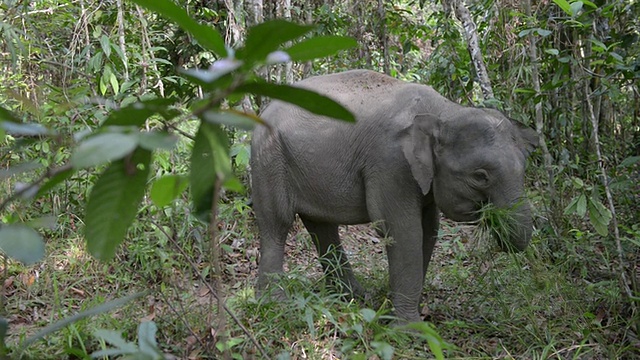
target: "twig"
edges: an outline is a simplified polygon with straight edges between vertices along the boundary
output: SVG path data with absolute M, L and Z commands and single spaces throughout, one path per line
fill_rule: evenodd
M 1 203 L 0 204 L 0 213 L 12 202 L 17 198 L 39 186 L 39 184 L 48 178 L 52 177 L 60 173 L 68 170 L 72 168 L 70 163 L 57 168 L 48 168 L 42 176 L 23 188 L 15 192 Z
M 221 177 L 216 175 L 214 183 L 214 190 L 212 196 L 211 212 L 208 232 L 210 241 L 211 251 L 211 257 L 210 261 L 213 268 L 213 276 L 211 276 L 211 286 L 215 291 L 217 302 L 218 324 L 216 330 L 216 334 L 219 340 L 223 342 L 226 340 L 226 317 L 222 311 L 225 306 L 225 301 L 224 294 L 221 288 L 222 275 L 221 273 L 222 269 L 220 255 L 220 247 L 217 240 L 218 234 L 218 216 L 217 218 L 218 208 L 219 194 L 222 182 Z M 223 352 L 223 359 L 231 359 L 229 350 L 225 345 Z M 210 318 L 210 323 L 212 322 Z
M 152 224 L 156 226 L 169 240 L 173 244 L 183 257 L 186 260 L 197 275 L 199 279 L 207 288 L 210 293 L 217 299 L 218 295 L 208 282 L 203 278 L 197 265 L 191 259 L 173 236 L 169 234 L 158 224 L 152 221 Z M 241 322 L 237 316 L 224 303 L 222 307 L 251 341 L 261 354 L 264 359 L 269 359 L 268 355 L 257 340 Z

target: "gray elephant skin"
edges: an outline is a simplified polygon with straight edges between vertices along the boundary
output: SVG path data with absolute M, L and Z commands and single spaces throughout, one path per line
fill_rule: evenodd
M 524 197 L 525 159 L 538 143 L 535 131 L 518 125 L 496 110 L 465 107 L 448 100 L 428 86 L 406 82 L 369 70 L 354 70 L 309 78 L 294 84 L 327 96 L 342 104 L 356 116 L 356 124 L 347 123 L 316 115 L 290 104 L 278 101 L 271 102 L 260 116 L 272 127 L 258 126 L 253 135 L 251 152 L 252 192 L 255 214 L 260 234 L 260 257 L 258 283 L 259 294 L 275 283 L 283 268 L 285 239 L 297 213 L 313 239 L 328 280 L 355 296 L 363 296 L 364 290 L 355 277 L 339 239 L 338 226 L 374 222 L 393 239 L 386 247 L 389 269 L 390 294 L 395 313 L 402 321 L 420 321 L 419 308 L 426 272 L 437 237 L 440 210 L 449 219 L 462 222 L 477 220 L 479 207 L 489 202 L 500 208 L 513 208 L 517 225 L 509 240 L 510 248 L 521 251 L 529 244 L 532 230 L 530 208 Z

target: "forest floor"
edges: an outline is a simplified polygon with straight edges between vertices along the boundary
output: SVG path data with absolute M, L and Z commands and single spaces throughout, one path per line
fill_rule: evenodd
M 217 340 L 217 350 L 227 347 L 234 358 L 260 358 L 260 353 L 250 341 L 252 336 L 272 358 L 313 359 L 419 359 L 433 357 L 428 343 L 412 334 L 389 327 L 383 319 L 389 314 L 387 263 L 384 249 L 385 239 L 379 239 L 370 225 L 341 227 L 341 235 L 356 274 L 373 297 L 370 304 L 345 301 L 324 291 L 321 270 L 315 251 L 304 228 L 297 222 L 291 232 L 286 246 L 287 290 L 292 302 L 272 304 L 255 299 L 253 289 L 257 275 L 258 243 L 254 226 L 242 218 L 221 222 L 221 240 L 223 244 L 224 291 L 227 303 L 250 335 L 240 329 L 239 325 L 227 317 L 227 334 L 218 333 L 216 301 L 203 281 L 211 272 L 207 243 L 197 229 L 177 230 L 175 225 L 138 229 L 115 261 L 104 265 L 86 255 L 81 237 L 71 229 L 51 235 L 47 245 L 48 256 L 42 264 L 27 268 L 11 263 L 5 268 L 4 293 L 6 297 L 4 308 L 10 327 L 9 344 L 17 358 L 85 358 L 92 352 L 110 346 L 96 337 L 96 329 L 109 329 L 122 332 L 124 338 L 135 343 L 137 326 L 141 321 L 152 320 L 158 325 L 157 341 L 169 358 L 187 359 L 216 358 L 211 347 Z M 592 269 L 587 266 L 570 273 L 546 262 L 535 250 L 536 244 L 524 254 L 499 254 L 492 245 L 475 239 L 473 226 L 456 224 L 445 220 L 424 287 L 422 314 L 450 347 L 445 350 L 446 358 L 485 359 L 603 359 L 640 357 L 640 342 L 623 317 L 631 311 L 620 307 L 616 279 L 603 275 L 596 278 L 584 274 Z M 156 290 L 121 308 L 111 308 L 108 312 L 81 320 L 36 342 L 24 351 L 17 351 L 24 340 L 51 323 L 117 298 L 148 289 Z M 187 234 L 187 239 L 178 242 L 169 235 L 172 231 Z M 603 274 L 611 273 L 611 269 L 601 269 Z

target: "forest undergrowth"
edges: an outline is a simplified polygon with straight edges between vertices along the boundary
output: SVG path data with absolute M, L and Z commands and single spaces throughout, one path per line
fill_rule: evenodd
M 76 359 L 128 357 L 139 359 L 426 359 L 640 359 L 640 1 L 593 2 L 584 0 L 521 1 L 313 1 L 79 0 L 7 0 L 0 5 L 0 269 L 0 359 Z M 364 301 L 349 299 L 327 290 L 312 242 L 298 221 L 290 232 L 286 250 L 286 274 L 281 281 L 289 300 L 272 303 L 254 296 L 260 246 L 251 206 L 249 163 L 251 129 L 264 123 L 255 115 L 273 97 L 325 116 L 353 120 L 338 103 L 286 86 L 296 79 L 357 68 L 373 69 L 406 81 L 428 84 L 450 100 L 466 105 L 497 108 L 524 126 L 535 128 L 541 142 L 528 161 L 525 188 L 533 209 L 534 231 L 531 244 L 522 254 L 503 254 L 484 230 L 444 219 L 423 289 L 422 322 L 410 330 L 394 327 L 388 293 L 385 245 L 394 239 L 380 239 L 369 224 L 340 228 L 355 272 L 371 296 Z

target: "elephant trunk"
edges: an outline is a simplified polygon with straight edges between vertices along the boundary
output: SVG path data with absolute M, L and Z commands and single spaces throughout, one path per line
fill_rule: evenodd
M 513 218 L 515 225 L 509 241 L 512 246 L 507 249 L 502 250 L 520 251 L 524 251 L 530 242 L 533 228 L 533 223 L 529 204 L 526 202 L 513 212 Z
M 522 199 L 514 205 L 506 206 L 509 210 L 502 222 L 498 225 L 499 229 L 493 229 L 497 234 L 498 242 L 502 250 L 506 252 L 519 252 L 524 251 L 530 242 L 533 229 L 533 223 L 530 206 L 526 199 Z M 500 204 L 494 204 L 501 208 Z

